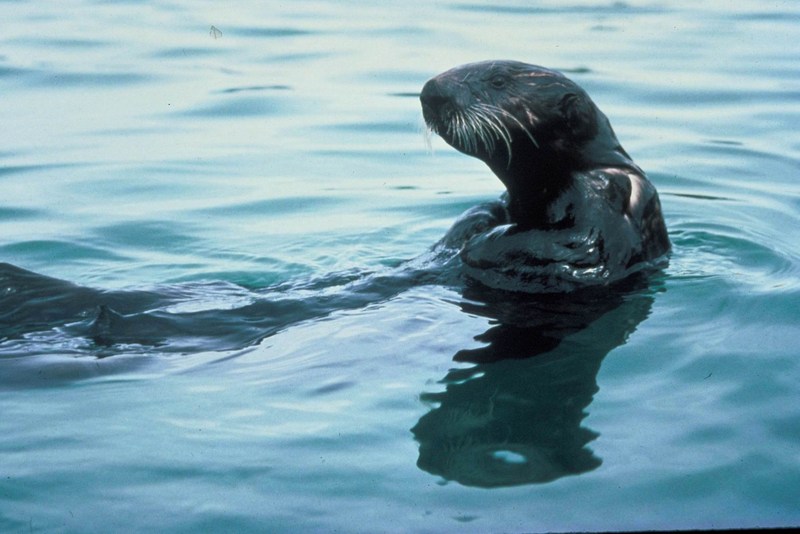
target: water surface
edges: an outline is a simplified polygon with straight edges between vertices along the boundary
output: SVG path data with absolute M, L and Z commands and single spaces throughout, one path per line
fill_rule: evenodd
M 791 526 L 800 523 L 800 436 L 798 340 L 800 336 L 800 140 L 800 81 L 795 43 L 800 40 L 800 6 L 792 2 L 513 2 L 237 2 L 72 2 L 56 4 L 5 1 L 0 53 L 0 263 L 0 324 L 0 531 L 126 531 L 528 531 Z M 480 162 L 457 153 L 436 138 L 426 147 L 417 95 L 426 79 L 457 64 L 489 58 L 516 59 L 563 70 L 588 91 L 610 119 L 622 143 L 659 189 L 675 252 L 665 273 L 620 292 L 568 303 L 487 301 L 440 280 L 396 269 L 434 244 L 463 210 L 499 196 L 502 186 Z M 86 336 L 102 301 L 118 314 L 105 317 L 118 337 Z

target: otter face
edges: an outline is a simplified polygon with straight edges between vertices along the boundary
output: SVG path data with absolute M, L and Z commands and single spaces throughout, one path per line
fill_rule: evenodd
M 596 108 L 584 91 L 560 73 L 542 67 L 509 61 L 487 61 L 464 65 L 440 74 L 427 82 L 420 95 L 424 119 L 429 129 L 459 151 L 481 159 L 494 168 L 505 167 L 510 168 L 517 152 L 541 152 L 543 157 L 550 157 L 544 153 L 569 153 L 596 134 Z

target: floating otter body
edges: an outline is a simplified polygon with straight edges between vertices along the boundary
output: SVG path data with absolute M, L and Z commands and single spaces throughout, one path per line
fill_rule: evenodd
M 580 87 L 560 73 L 537 66 L 508 61 L 488 61 L 456 67 L 426 82 L 420 96 L 426 125 L 455 149 L 484 161 L 505 185 L 508 193 L 489 210 L 496 215 L 487 231 L 474 232 L 464 239 L 461 256 L 467 276 L 490 287 L 531 292 L 561 292 L 587 286 L 611 284 L 645 268 L 661 265 L 670 246 L 656 190 L 620 145 L 607 118 Z

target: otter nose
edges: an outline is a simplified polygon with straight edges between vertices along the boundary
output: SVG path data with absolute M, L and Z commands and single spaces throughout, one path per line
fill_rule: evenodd
M 441 81 L 437 78 L 433 78 L 424 85 L 420 95 L 420 100 L 423 106 L 424 107 L 428 107 L 433 110 L 439 109 L 443 105 L 447 103 L 451 100 L 451 94 L 446 89 Z
M 446 76 L 440 75 L 428 81 L 424 86 L 420 94 L 423 116 L 427 124 L 435 128 L 440 127 L 450 121 L 454 113 L 459 109 L 468 105 L 465 95 L 465 88 L 455 81 Z
M 459 84 L 448 78 L 443 76 L 438 76 L 428 81 L 424 86 L 420 94 L 420 98 L 423 108 L 441 113 L 449 110 L 460 105 L 459 99 L 463 99 L 464 88 Z

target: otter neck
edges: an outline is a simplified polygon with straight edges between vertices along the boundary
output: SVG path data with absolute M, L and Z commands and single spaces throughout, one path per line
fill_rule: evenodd
M 513 157 L 509 166 L 508 160 L 502 158 L 487 162 L 489 166 L 505 186 L 509 196 L 509 213 L 511 221 L 521 229 L 550 229 L 564 226 L 565 220 L 553 220 L 553 215 L 549 208 L 554 202 L 573 182 L 574 162 L 566 160 L 556 154 L 548 154 L 540 150 Z

